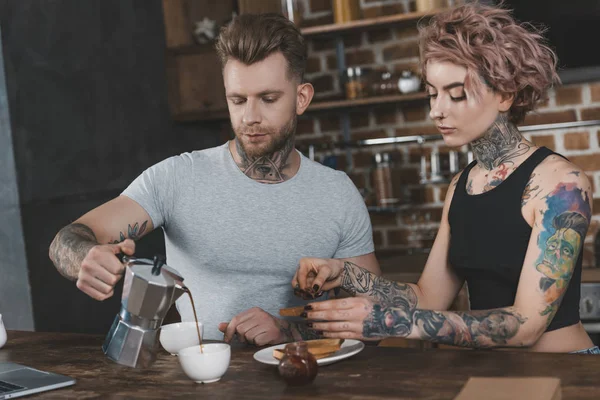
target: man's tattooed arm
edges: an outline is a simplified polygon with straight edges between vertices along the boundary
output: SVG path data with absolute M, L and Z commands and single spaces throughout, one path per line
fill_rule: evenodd
M 399 283 L 382 278 L 351 262 L 345 261 L 342 275 L 341 288 L 353 296 L 369 297 L 376 302 L 387 304 L 396 304 L 405 303 L 416 306 L 418 302 L 418 298 L 416 293 L 411 284 Z
M 380 337 L 393 336 L 406 337 L 412 339 L 420 339 L 438 343 L 471 348 L 516 347 L 525 346 L 529 343 L 514 340 L 521 326 L 528 320 L 512 308 L 464 312 L 442 312 L 394 306 L 385 307 L 375 304 L 370 314 L 363 323 L 363 337 Z
M 79 223 L 75 223 L 66 226 L 58 233 L 51 244 L 49 251 L 50 258 L 59 272 L 65 277 L 72 280 L 77 280 L 79 271 L 82 262 L 91 248 L 99 244 L 94 233 L 88 226 Z
M 71 280 L 77 280 L 82 262 L 92 247 L 102 244 L 106 241 L 110 244 L 117 244 L 122 242 L 128 238 L 133 240 L 137 240 L 147 233 L 148 219 L 142 223 L 128 224 L 127 230 L 119 232 L 118 239 L 108 238 L 104 238 L 101 244 L 92 229 L 86 225 L 81 223 L 75 223 L 68 225 L 59 231 L 51 244 L 49 251 L 49 256 L 57 269 L 62 275 Z
M 126 232 L 119 232 L 119 239 L 116 239 L 109 242 L 111 244 L 117 244 L 129 238 L 135 241 L 141 238 L 146 232 L 148 221 L 147 219 L 141 226 L 136 222 L 133 226 L 129 224 Z

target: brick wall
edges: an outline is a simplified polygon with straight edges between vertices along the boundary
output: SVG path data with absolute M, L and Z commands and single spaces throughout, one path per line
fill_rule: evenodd
M 405 189 L 410 195 L 410 203 L 397 213 L 371 213 L 377 251 L 404 251 L 411 248 L 421 248 L 430 246 L 437 228 L 447 187 L 447 183 L 419 184 L 419 170 L 422 153 L 427 156 L 436 148 L 442 155 L 448 151 L 441 140 L 421 144 L 402 144 L 354 148 L 350 150 L 353 167 L 349 168 L 346 157 L 346 150 L 339 148 L 317 149 L 316 159 L 347 171 L 359 189 L 364 192 L 367 204 L 373 204 L 371 173 L 373 155 L 377 152 L 390 152 L 395 162 L 394 177 L 395 190 Z M 418 54 L 416 25 L 355 32 L 343 35 L 347 65 L 376 68 L 384 66 L 391 71 L 418 70 Z M 584 266 L 594 266 L 592 241 L 600 227 L 600 126 L 596 127 L 533 132 L 523 135 L 538 145 L 546 146 L 566 156 L 587 172 L 594 186 L 594 219 L 585 242 Z M 407 104 L 396 104 L 350 109 L 351 140 L 397 136 L 438 134 L 428 116 L 429 109 L 426 101 Z M 600 120 L 600 82 L 561 86 L 550 93 L 549 101 L 536 112 L 529 115 L 524 125 L 531 125 L 586 120 Z M 309 53 L 307 79 L 313 83 L 317 93 L 314 101 L 344 97 L 336 68 L 335 42 L 332 36 L 309 40 Z M 298 143 L 301 148 L 309 144 L 328 144 L 340 142 L 340 112 L 331 111 L 310 114 L 300 119 L 298 126 Z M 360 0 L 363 16 L 368 17 L 414 11 L 414 0 L 390 0 L 384 1 Z M 312 26 L 333 22 L 331 0 L 301 0 L 304 15 L 303 26 Z M 461 158 L 461 167 L 467 163 L 464 154 Z

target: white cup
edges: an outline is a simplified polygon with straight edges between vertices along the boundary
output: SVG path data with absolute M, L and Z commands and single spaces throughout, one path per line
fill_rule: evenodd
M 2 318 L 2 314 L 0 314 L 0 348 L 2 348 L 5 344 L 7 340 L 7 335 Z
M 178 359 L 185 374 L 191 379 L 198 383 L 212 383 L 220 380 L 227 370 L 230 362 L 231 352 L 230 345 L 225 343 L 212 343 L 203 345 L 203 351 L 202 353 L 199 346 L 194 346 L 182 349 L 178 354 Z
M 177 323 L 169 324 L 161 326 L 159 340 L 162 346 L 165 350 L 173 355 L 177 355 L 180 350 L 184 348 L 200 344 L 198 339 L 198 335 L 195 322 L 181 322 Z M 200 336 L 203 337 L 203 324 L 199 322 L 198 327 L 200 331 Z

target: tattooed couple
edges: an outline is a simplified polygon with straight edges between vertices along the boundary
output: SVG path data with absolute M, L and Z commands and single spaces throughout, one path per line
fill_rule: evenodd
M 516 23 L 507 10 L 470 4 L 434 16 L 428 25 L 420 28 L 422 69 L 431 107 L 430 116 L 438 127 L 446 144 L 452 148 L 469 144 L 476 159 L 453 179 L 445 199 L 441 224 L 423 273 L 417 284 L 391 282 L 362 268 L 359 263 L 333 259 L 303 258 L 292 281 L 293 288 L 318 292 L 342 288 L 352 297 L 312 303 L 306 307 L 306 317 L 329 322 L 312 323 L 311 327 L 327 337 L 378 339 L 394 336 L 472 348 L 514 347 L 543 352 L 576 352 L 600 354 L 583 328 L 579 318 L 582 248 L 592 213 L 590 181 L 582 170 L 551 150 L 537 147 L 522 136 L 516 126 L 557 81 L 555 54 L 543 44 L 541 35 Z M 447 310 L 466 281 L 469 290 L 470 310 L 456 312 Z
M 50 256 L 60 273 L 75 281 L 81 290 L 99 301 L 111 296 L 124 271 L 115 254 L 134 254 L 136 240 L 160 226 L 165 234 L 167 262 L 181 272 L 192 291 L 208 339 L 235 338 L 258 346 L 322 336 L 369 339 L 396 336 L 475 348 L 518 347 L 551 352 L 597 351 L 580 323 L 578 312 L 582 246 L 592 214 L 590 181 L 582 170 L 547 148 L 539 148 L 521 136 L 516 126 L 557 81 L 555 54 L 543 44 L 541 35 L 516 23 L 506 10 L 470 3 L 433 16 L 420 30 L 422 73 L 430 100 L 431 116 L 449 147 L 470 145 L 476 160 L 453 179 L 446 196 L 440 228 L 418 284 L 395 283 L 382 278 L 374 255 L 370 219 L 361 196 L 345 174 L 313 163 L 294 150 L 296 117 L 304 112 L 313 97 L 313 87 L 302 79 L 306 61 L 305 42 L 297 29 L 283 17 L 272 15 L 241 15 L 223 29 L 216 46 L 222 61 L 226 96 L 235 139 L 222 146 L 172 157 L 148 169 L 117 198 L 93 210 L 60 231 L 50 247 Z M 352 297 L 312 302 L 306 306 L 306 317 L 330 321 L 295 325 L 274 316 L 279 308 L 307 304 L 293 293 L 311 293 L 315 296 L 340 289 Z M 466 281 L 469 290 L 471 311 L 449 312 L 448 308 Z M 184 321 L 193 319 L 190 303 L 181 297 L 176 305 Z

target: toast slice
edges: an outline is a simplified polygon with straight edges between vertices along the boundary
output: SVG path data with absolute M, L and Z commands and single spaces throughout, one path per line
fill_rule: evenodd
M 304 306 L 299 306 L 297 307 L 284 308 L 279 310 L 279 314 L 280 316 L 289 317 L 300 317 L 300 316 L 304 311 L 305 313 Z
M 273 352 L 273 357 L 278 360 L 282 360 L 281 359 L 285 353 L 284 354 L 284 350 L 280 349 L 275 349 Z M 331 356 L 337 352 L 335 351 L 333 352 L 315 355 L 313 354 L 316 360 L 317 360 Z
M 317 339 L 304 341 L 306 342 L 309 349 L 309 350 L 314 348 L 321 347 L 337 346 L 339 350 L 345 339 L 337 339 L 331 338 L 329 339 Z
M 315 340 L 309 340 L 304 342 L 307 343 L 308 351 L 317 359 L 327 357 L 333 354 L 339 350 L 345 339 L 317 339 Z M 280 360 L 284 353 L 284 349 L 275 349 L 273 352 L 273 357 Z

